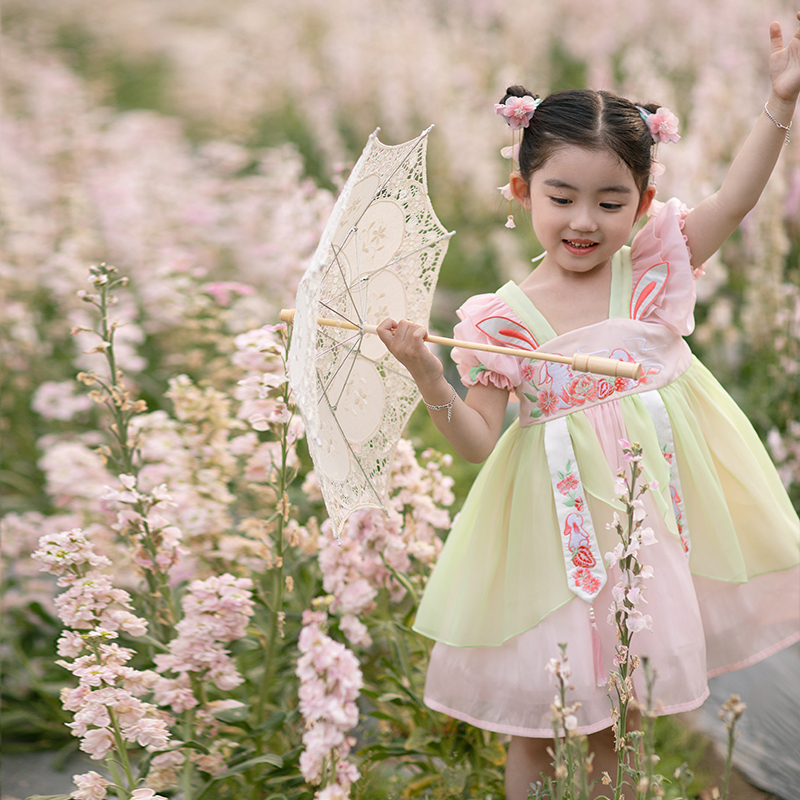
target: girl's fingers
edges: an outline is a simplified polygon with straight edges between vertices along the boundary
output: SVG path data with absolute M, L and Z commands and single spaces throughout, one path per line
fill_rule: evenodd
M 783 40 L 781 27 L 778 22 L 772 22 L 769 29 L 771 52 L 774 53 L 783 49 Z

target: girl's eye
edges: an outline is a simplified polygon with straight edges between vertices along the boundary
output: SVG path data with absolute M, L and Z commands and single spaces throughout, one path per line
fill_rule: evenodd
M 608 203 L 600 203 L 601 207 L 607 210 L 618 210 L 622 208 L 622 204 Z
M 568 198 L 558 197 L 551 197 L 552 201 L 559 205 L 566 205 L 570 203 L 571 202 Z

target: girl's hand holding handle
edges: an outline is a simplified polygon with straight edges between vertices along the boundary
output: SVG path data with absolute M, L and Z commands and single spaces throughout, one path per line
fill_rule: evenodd
M 443 368 L 441 363 L 425 344 L 426 330 L 423 326 L 404 320 L 396 321 L 392 319 L 386 319 L 377 326 L 377 334 L 390 352 L 409 372 L 414 379 L 427 402 L 436 404 L 445 403 L 450 399 L 450 392 L 440 388 L 447 385 L 443 378 Z M 437 395 L 429 397 L 425 392 L 425 388 Z M 438 396 L 447 393 L 447 397 L 443 399 Z
M 470 462 L 478 463 L 486 459 L 491 452 L 501 432 L 504 415 L 508 400 L 508 392 L 493 386 L 476 385 L 470 388 L 466 401 L 462 401 L 444 377 L 442 364 L 424 343 L 427 332 L 424 327 L 405 320 L 386 319 L 377 326 L 376 332 L 387 348 L 409 372 L 415 381 L 436 425 L 449 441 L 458 455 Z

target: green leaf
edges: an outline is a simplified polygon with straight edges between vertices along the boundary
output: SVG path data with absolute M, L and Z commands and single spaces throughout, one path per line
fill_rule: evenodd
M 50 795 L 46 796 L 40 795 L 34 795 L 30 796 L 25 800 L 69 800 L 71 796 L 68 794 L 59 794 L 55 795 Z
M 255 729 L 255 733 L 262 733 L 273 730 L 281 726 L 288 715 L 282 711 L 275 711 L 263 722 Z
M 213 778 L 218 781 L 232 776 L 240 774 L 255 766 L 266 763 L 278 768 L 283 767 L 283 759 L 278 754 L 266 754 L 245 761 L 218 775 Z
M 530 413 L 530 417 L 533 418 L 537 418 L 541 417 L 543 413 L 541 409 L 537 406 L 532 409 Z
M 529 400 L 533 403 L 536 404 L 538 401 L 538 396 L 527 392 L 523 392 L 523 395 Z
M 500 741 L 494 740 L 489 745 L 479 749 L 479 755 L 494 766 L 501 766 L 505 764 L 507 756 L 505 747 Z
M 211 713 L 214 718 L 224 722 L 240 722 L 244 721 L 248 718 L 250 711 L 250 707 L 246 705 L 225 709 L 221 709 Z
M 424 747 L 433 742 L 439 742 L 441 738 L 432 735 L 423 728 L 415 728 L 407 738 L 404 744 L 404 749 L 408 751 L 415 751 L 419 752 Z
M 396 700 L 401 700 L 404 704 L 407 700 L 407 697 L 402 694 L 391 692 L 386 692 L 381 695 L 377 698 L 378 702 L 392 702 Z
M 178 746 L 171 750 L 190 749 L 199 751 L 205 754 L 209 754 L 210 752 L 209 748 L 203 744 L 193 740 L 183 742 Z

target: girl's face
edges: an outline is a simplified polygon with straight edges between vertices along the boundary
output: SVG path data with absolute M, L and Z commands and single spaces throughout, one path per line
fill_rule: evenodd
M 654 188 L 648 188 L 642 197 L 630 170 L 613 152 L 605 150 L 591 150 L 571 145 L 566 145 L 554 151 L 544 165 L 532 174 L 527 184 L 518 174 L 511 177 L 511 189 L 517 200 L 530 211 L 534 232 L 548 253 L 541 265 L 573 273 L 588 273 L 601 270 L 609 264 L 611 257 L 628 241 L 634 222 L 647 210 L 654 193 Z

